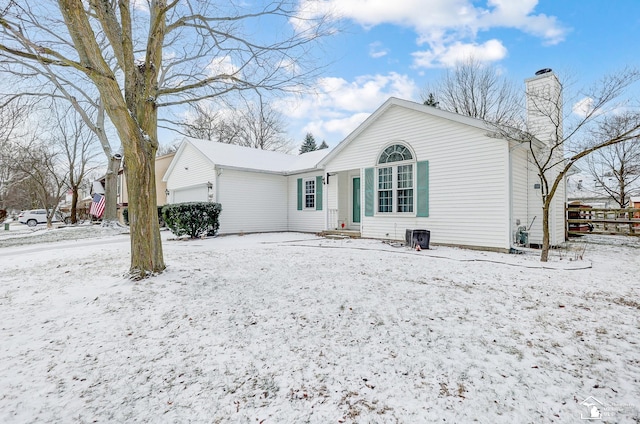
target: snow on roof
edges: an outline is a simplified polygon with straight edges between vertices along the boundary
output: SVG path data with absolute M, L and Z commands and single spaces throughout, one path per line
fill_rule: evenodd
M 295 155 L 279 152 L 258 149 L 206 140 L 202 140 L 185 137 L 183 141 L 190 144 L 197 149 L 213 163 L 218 166 L 229 167 L 252 170 L 287 174 L 316 168 L 317 164 L 329 153 L 329 149 L 323 149 L 299 155 Z

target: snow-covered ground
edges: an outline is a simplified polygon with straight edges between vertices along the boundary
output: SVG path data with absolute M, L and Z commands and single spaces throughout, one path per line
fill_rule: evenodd
M 419 253 L 373 240 L 329 240 L 298 233 L 263 234 L 180 241 L 163 232 L 166 273 L 137 283 L 125 278 L 129 257 L 129 235 L 93 226 L 34 231 L 14 226 L 0 236 L 0 419 L 2 423 L 86 422 L 327 423 L 428 423 L 432 422 L 531 423 L 547 422 L 576 423 L 598 411 L 606 422 L 640 422 L 640 243 L 632 238 L 585 238 L 567 250 L 555 251 L 552 260 L 543 268 L 535 254 L 510 255 L 441 247 Z

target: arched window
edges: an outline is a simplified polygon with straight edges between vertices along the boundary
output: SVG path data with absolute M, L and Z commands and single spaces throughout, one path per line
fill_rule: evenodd
M 382 152 L 378 160 L 378 164 L 383 164 L 391 162 L 395 162 L 409 160 L 413 159 L 412 155 L 410 151 L 405 145 L 396 144 L 388 147 Z
M 407 146 L 400 144 L 393 144 L 383 150 L 378 159 L 377 174 L 377 213 L 412 213 L 414 210 L 414 166 L 415 160 L 413 155 Z

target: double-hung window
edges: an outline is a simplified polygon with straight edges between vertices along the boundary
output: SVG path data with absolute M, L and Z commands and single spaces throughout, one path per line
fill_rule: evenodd
M 316 198 L 316 190 L 315 186 L 316 180 L 314 179 L 304 179 L 304 209 L 315 209 L 316 207 L 315 196 Z
M 413 156 L 408 148 L 400 144 L 396 144 L 386 148 L 379 157 L 377 171 L 377 213 L 412 213 L 414 210 L 414 160 Z

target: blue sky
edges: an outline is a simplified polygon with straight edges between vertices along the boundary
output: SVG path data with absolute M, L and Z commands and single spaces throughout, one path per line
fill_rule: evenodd
M 541 68 L 551 68 L 576 80 L 576 87 L 588 85 L 602 76 L 627 66 L 639 66 L 640 14 L 640 1 L 636 0 L 554 0 L 323 0 L 322 5 L 340 14 L 342 32 L 324 41 L 325 58 L 329 65 L 315 84 L 317 94 L 277 104 L 288 123 L 288 131 L 296 146 L 301 143 L 306 132 L 312 132 L 318 142 L 325 140 L 333 147 L 391 95 L 420 102 L 426 85 L 440 77 L 445 69 L 470 53 L 498 68 L 515 83 L 520 83 Z M 308 4 L 301 0 L 302 7 Z

